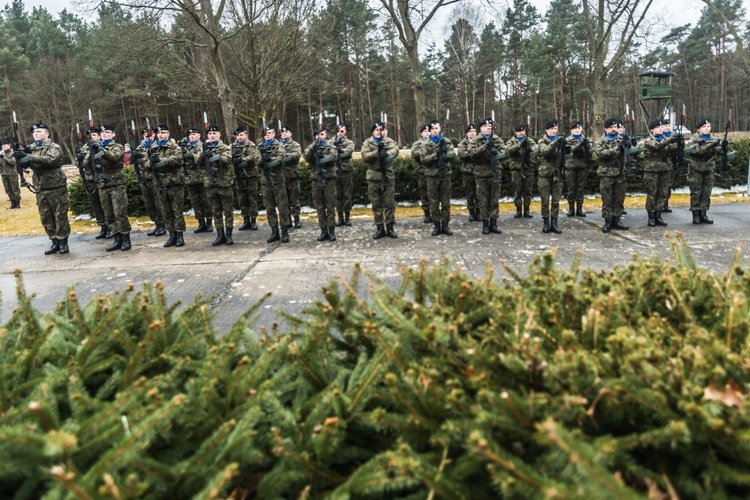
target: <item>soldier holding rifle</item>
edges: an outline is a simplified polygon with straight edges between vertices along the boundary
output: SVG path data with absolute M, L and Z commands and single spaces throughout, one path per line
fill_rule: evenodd
M 393 167 L 393 162 L 399 153 L 399 148 L 395 141 L 387 136 L 387 115 L 383 114 L 380 121 L 376 121 L 372 127 L 372 136 L 365 140 L 361 148 L 362 159 L 367 165 L 366 179 L 368 186 L 368 195 L 372 208 L 376 230 L 373 239 L 380 239 L 387 235 L 391 238 L 398 238 L 394 228 L 395 220 L 395 173 Z

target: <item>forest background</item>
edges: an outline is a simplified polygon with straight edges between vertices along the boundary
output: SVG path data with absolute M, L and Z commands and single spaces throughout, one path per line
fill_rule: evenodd
M 506 8 L 468 0 L 243 0 L 131 0 L 91 4 L 91 15 L 85 18 L 66 9 L 54 15 L 43 7 L 26 8 L 22 0 L 15 0 L 0 11 L 0 117 L 6 117 L 0 131 L 11 135 L 11 110 L 17 110 L 23 140 L 30 140 L 28 125 L 44 120 L 70 158 L 77 144 L 76 123 L 85 132 L 90 108 L 96 124 L 111 123 L 132 142 L 132 129 L 167 122 L 181 137 L 189 126 L 202 128 L 204 111 L 210 121 L 232 131 L 239 123 L 249 126 L 252 138 L 259 138 L 263 120 L 291 125 L 299 142 L 308 142 L 321 114 L 330 128 L 338 118 L 349 125 L 349 136 L 358 144 L 369 135 L 370 124 L 386 112 L 394 140 L 405 146 L 415 139 L 419 125 L 452 110 L 448 134 L 457 139 L 468 123 L 496 113 L 498 134 L 507 138 L 516 123 L 529 121 L 532 135 L 539 136 L 544 122 L 551 117 L 589 121 L 594 136 L 607 116 L 624 117 L 627 105 L 636 117 L 631 133 L 646 133 L 645 119 L 659 115 L 665 102 L 649 102 L 648 116 L 638 105 L 642 70 L 673 71 L 673 102 L 679 116 L 684 103 L 688 128 L 700 115 L 712 118 L 715 132 L 722 132 L 731 108 L 734 115 L 733 130 L 748 130 L 750 119 L 750 54 L 746 47 L 750 28 L 741 0 L 707 1 L 694 22 L 663 30 L 669 13 L 651 0 L 599 1 L 553 0 L 544 13 L 527 0 L 512 0 Z

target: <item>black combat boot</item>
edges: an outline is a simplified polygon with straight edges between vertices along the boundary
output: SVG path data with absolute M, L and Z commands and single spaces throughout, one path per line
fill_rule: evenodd
M 473 208 L 469 208 L 469 221 L 472 222 L 476 221 L 476 216 L 475 209 Z
M 168 239 L 163 245 L 165 248 L 175 246 L 177 237 L 177 235 L 176 231 L 170 231 L 169 233 L 169 237 Z
M 115 233 L 114 236 L 114 241 L 110 246 L 106 247 L 105 251 L 110 252 L 116 250 L 120 250 L 122 247 L 122 237 L 120 233 Z
M 490 219 L 489 229 L 491 233 L 496 234 L 501 234 L 501 231 L 497 224 L 497 219 Z
M 335 233 L 335 226 L 332 226 L 328 228 L 328 232 L 329 240 L 332 241 L 336 241 L 337 239 Z
M 602 227 L 602 232 L 607 233 L 611 231 L 612 227 L 612 218 L 605 218 L 605 222 L 603 228 Z
M 701 211 L 695 210 L 697 211 L 692 211 L 692 223 L 695 224 L 700 224 L 701 222 L 700 218 L 701 220 L 700 214 L 701 216 Z
M 243 216 L 243 223 L 238 229 L 239 231 L 248 230 L 250 229 L 250 217 L 248 216 Z
M 281 243 L 288 243 L 289 241 L 289 235 L 288 231 L 289 227 L 282 224 L 281 229 Z
M 434 225 L 434 227 L 431 233 L 432 236 L 436 236 L 440 235 L 442 231 L 441 224 L 440 222 L 435 222 Z
M 7 209 L 13 209 L 17 208 L 15 206 L 16 202 L 11 200 L 11 204 L 9 208 Z
M 69 254 L 68 238 L 67 236 L 57 241 L 59 244 L 60 254 Z
M 517 204 L 516 207 L 516 211 L 514 217 L 515 218 L 520 218 L 523 216 L 522 211 L 522 206 L 519 204 Z
M 227 243 L 225 235 L 225 232 L 223 227 L 217 227 L 216 229 L 216 233 L 217 235 L 214 241 L 212 242 L 212 246 L 218 246 Z
M 571 217 L 575 216 L 575 209 L 574 205 L 576 205 L 572 202 L 569 202 L 569 210 L 567 213 L 567 217 Z
M 113 238 L 112 228 L 108 225 L 107 228 L 106 239 L 110 239 Z
M 153 230 L 146 233 L 147 236 L 160 236 L 166 234 L 166 230 L 165 229 L 164 224 L 156 224 L 155 228 Z
M 344 225 L 351 228 L 352 224 L 350 220 L 350 212 L 345 212 L 345 220 Z
M 271 243 L 280 240 L 279 230 L 278 226 L 272 226 L 271 229 L 272 233 L 270 234 L 272 235 L 267 238 L 267 243 Z
M 623 230 L 629 230 L 629 226 L 627 226 L 621 222 L 619 217 L 614 217 L 612 218 L 611 227 L 612 229 Z
M 488 220 L 483 220 L 483 225 L 482 234 L 486 235 L 490 233 L 490 229 L 489 222 Z
M 207 232 L 206 221 L 205 219 L 198 219 L 199 226 L 193 232 L 196 234 L 200 233 Z
M 662 211 L 664 213 L 673 213 L 673 210 L 669 207 L 668 202 L 667 203 Z
M 176 232 L 176 237 L 175 246 L 178 247 L 182 247 L 186 244 L 185 243 L 183 235 L 183 232 Z
M 648 217 L 648 223 L 647 223 L 649 227 L 653 227 L 656 225 L 655 216 L 655 212 L 651 211 L 647 211 Z
M 550 229 L 550 231 L 556 234 L 561 234 L 562 232 L 560 228 L 559 228 L 557 224 L 559 219 L 555 218 L 551 218 Z
M 208 217 L 210 218 L 206 218 L 206 232 L 213 232 L 212 219 L 212 218 Z M 257 230 L 257 227 L 256 228 Z
M 712 224 L 715 222 L 707 216 L 707 211 L 704 210 L 699 212 L 699 219 L 701 223 Z
M 423 208 L 424 215 L 423 222 L 424 223 L 428 223 L 432 222 L 430 215 L 429 209 L 425 208 Z
M 533 216 L 530 212 L 530 204 L 525 204 L 524 207 L 523 217 L 526 218 L 533 218 Z
M 298 229 L 302 227 L 300 220 L 300 216 L 299 215 L 295 215 L 293 218 L 293 227 L 296 229 Z
M 576 211 L 575 215 L 579 217 L 586 217 L 586 213 L 584 211 L 582 206 L 582 202 L 577 202 L 576 207 Z
M 329 239 L 329 234 L 328 229 L 329 228 L 325 227 L 320 229 L 320 232 L 318 238 L 317 236 L 317 241 L 324 241 L 328 239 Z
M 478 209 L 475 209 L 475 221 L 480 222 L 483 220 L 480 217 L 480 209 L 476 208 Z
M 343 212 L 338 211 L 338 219 L 335 225 L 338 227 L 341 227 L 345 225 L 344 220 L 344 216 Z
M 47 249 L 44 253 L 44 255 L 51 255 L 60 251 L 60 247 L 59 242 L 56 238 L 51 238 L 52 244 L 49 249 Z
M 130 238 L 130 234 L 129 233 L 127 234 L 121 235 L 121 251 L 126 251 L 131 250 L 132 246 Z
M 443 222 L 442 227 L 442 234 L 449 235 L 447 236 L 452 236 L 453 234 L 448 225 L 448 222 Z
M 100 231 L 95 237 L 96 240 L 102 239 L 106 238 L 108 226 L 105 224 L 100 224 Z
M 662 219 L 661 214 L 660 212 L 656 211 L 655 213 L 654 211 L 655 221 L 656 225 L 663 226 L 668 226 L 667 222 Z
M 545 233 L 549 233 L 550 231 L 550 218 L 548 217 L 543 217 L 543 227 L 542 232 Z
M 232 237 L 233 227 L 227 227 L 225 231 L 225 236 L 226 244 L 229 245 L 233 245 L 233 241 Z
M 391 238 L 397 238 L 397 234 L 394 229 L 394 223 L 390 223 L 386 224 L 386 235 Z
M 382 238 L 386 235 L 385 231 L 384 226 L 383 224 L 377 224 L 376 227 L 376 231 L 373 237 L 373 239 L 377 240 Z

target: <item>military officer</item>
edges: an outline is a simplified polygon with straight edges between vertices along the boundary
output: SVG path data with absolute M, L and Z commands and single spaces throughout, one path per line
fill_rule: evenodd
M 580 121 L 575 121 L 571 127 L 570 134 L 566 138 L 567 147 L 571 150 L 573 156 L 566 163 L 565 177 L 567 192 L 567 199 L 569 207 L 567 215 L 569 217 L 577 216 L 580 217 L 587 217 L 583 209 L 584 191 L 586 185 L 590 160 L 590 144 L 587 137 L 583 136 L 583 123 Z
M 506 152 L 510 160 L 511 181 L 516 211 L 513 218 L 533 218 L 530 209 L 534 176 L 534 165 L 531 158 L 537 151 L 537 145 L 527 137 L 527 124 L 518 123 L 514 129 L 514 136 L 505 143 Z
M 425 176 L 425 169 L 421 159 L 423 146 L 429 138 L 430 134 L 430 126 L 428 124 L 421 126 L 420 133 L 421 137 L 411 145 L 411 153 L 412 157 L 415 161 L 415 167 L 414 172 L 417 177 L 417 188 L 424 214 L 423 222 L 428 223 L 432 221 L 430 216 L 429 201 L 427 186 L 427 182 Z
M 260 155 L 255 144 L 249 140 L 249 135 L 246 127 L 240 125 L 234 132 L 236 140 L 232 146 L 232 157 L 238 202 L 243 218 L 243 223 L 237 230 L 258 230 L 256 220 L 258 213 L 258 165 L 260 161 Z
M 196 157 L 196 163 L 206 165 L 206 175 L 204 179 L 204 186 L 217 234 L 216 238 L 212 243 L 212 247 L 224 244 L 232 245 L 233 217 L 233 192 L 234 180 L 232 160 L 232 152 L 230 146 L 222 142 L 220 128 L 215 125 L 209 125 L 202 151 Z
M 101 127 L 88 127 L 87 134 L 90 140 L 77 151 L 76 158 L 80 165 L 83 175 L 82 179 L 92 211 L 96 221 L 100 228 L 100 232 L 95 237 L 95 239 L 101 239 L 113 237 L 111 229 L 107 224 L 104 210 L 101 201 L 96 181 L 97 177 L 91 164 L 85 161 L 89 151 L 90 143 L 99 143 L 101 139 L 100 133 Z
M 351 226 L 350 218 L 352 206 L 353 180 L 351 158 L 355 148 L 355 144 L 347 136 L 347 127 L 344 123 L 335 126 L 336 137 L 334 143 L 337 153 L 336 202 L 336 206 L 338 213 L 338 220 L 335 226 Z
M 714 158 L 721 152 L 722 140 L 710 137 L 712 126 L 708 118 L 701 118 L 696 123 L 695 132 L 689 141 L 690 147 L 684 152 L 690 157 L 690 174 L 688 182 L 690 190 L 690 208 L 693 224 L 713 224 L 714 221 L 707 216 L 707 212 L 710 208 L 711 196 L 714 180 L 715 163 Z
M 261 155 L 261 166 L 263 174 L 261 178 L 261 183 L 263 191 L 263 198 L 267 213 L 267 217 L 272 233 L 266 242 L 270 243 L 281 240 L 282 243 L 287 243 L 289 239 L 288 230 L 291 224 L 287 194 L 285 171 L 283 161 L 286 155 L 285 147 L 276 139 L 276 130 L 270 124 L 264 132 L 264 137 L 259 147 Z M 281 236 L 278 230 L 281 225 Z
M 665 138 L 662 133 L 663 127 L 660 119 L 655 119 L 649 125 L 650 137 L 644 141 L 644 183 L 646 190 L 646 208 L 648 216 L 648 226 L 667 226 L 667 222 L 662 219 L 661 214 L 666 205 L 671 185 L 672 166 L 670 162 L 673 153 L 676 149 L 676 142 L 675 137 Z
M 368 195 L 372 208 L 376 230 L 373 238 L 377 240 L 387 236 L 391 238 L 398 238 L 394 228 L 395 220 L 395 173 L 393 167 L 393 162 L 399 153 L 399 148 L 395 141 L 387 136 L 387 129 L 383 121 L 376 121 L 372 127 L 372 136 L 365 140 L 361 148 L 362 159 L 367 164 L 366 180 L 368 184 Z
M 477 190 L 477 201 L 483 225 L 482 234 L 502 234 L 497 224 L 499 213 L 498 207 L 501 185 L 501 170 L 499 162 L 506 154 L 504 150 L 505 146 L 501 138 L 493 133 L 494 122 L 490 117 L 480 121 L 480 134 L 469 145 L 469 154 L 475 163 L 474 174 Z
M 337 170 L 336 165 L 337 153 L 335 145 L 328 139 L 326 129 L 318 130 L 317 136 L 312 144 L 307 147 L 304 152 L 304 157 L 310 166 L 311 172 L 311 190 L 313 202 L 318 215 L 318 221 L 320 232 L 317 241 L 336 241 L 335 228 L 336 184 Z
M 170 136 L 170 131 L 167 125 L 163 124 L 156 127 L 155 131 L 157 140 L 151 144 L 149 151 L 149 157 L 151 168 L 155 176 L 160 177 L 161 190 L 159 194 L 161 198 L 164 220 L 169 237 L 163 247 L 184 247 L 184 233 L 186 226 L 184 215 L 184 182 L 183 155 L 181 149 Z
M 212 221 L 205 185 L 205 181 L 206 171 L 203 164 L 196 162 L 196 158 L 200 156 L 203 146 L 199 129 L 191 127 L 188 131 L 188 136 L 180 141 L 180 145 L 183 157 L 183 161 L 185 174 L 185 183 L 190 201 L 193 208 L 195 217 L 198 223 L 198 227 L 193 231 L 194 233 L 213 232 Z
M 470 142 L 475 139 L 477 132 L 475 124 L 469 124 L 465 130 L 465 136 L 459 143 L 456 149 L 461 163 L 460 169 L 465 193 L 467 200 L 467 208 L 469 212 L 469 221 L 475 221 L 480 220 L 476 200 L 476 185 L 474 177 L 474 165 L 473 161 L 468 153 L 468 147 Z
M 602 214 L 605 220 L 602 231 L 607 234 L 612 229 L 625 230 L 630 229 L 620 221 L 623 210 L 623 199 L 625 191 L 620 184 L 626 181 L 623 171 L 623 156 L 626 152 L 617 130 L 617 120 L 611 118 L 604 121 L 605 134 L 595 144 L 594 153 L 599 161 L 599 167 L 597 173 L 600 179 L 600 191 L 602 198 Z
M 9 209 L 20 209 L 21 191 L 19 181 L 19 175 L 16 166 L 16 162 L 11 147 L 10 141 L 6 139 L 1 139 L 2 149 L 0 152 L 0 175 L 2 179 L 4 189 L 9 198 L 11 204 Z
M 542 233 L 552 232 L 560 235 L 561 231 L 558 225 L 559 203 L 563 190 L 563 179 L 560 169 L 561 155 L 567 154 L 567 148 L 559 146 L 566 141 L 565 136 L 558 136 L 558 120 L 550 120 L 545 125 L 545 135 L 538 141 L 538 148 L 540 159 L 538 184 L 541 200 L 541 208 L 543 223 Z
M 424 169 L 424 173 L 427 183 L 430 217 L 434 225 L 432 236 L 444 234 L 449 236 L 453 234 L 449 227 L 450 215 L 451 182 L 452 174 L 451 161 L 455 154 L 454 146 L 450 140 L 443 136 L 439 120 L 434 120 L 429 123 L 430 133 L 427 141 L 422 144 L 420 158 Z
M 153 221 L 155 225 L 154 229 L 146 233 L 147 236 L 160 236 L 166 234 L 161 198 L 159 195 L 159 183 L 156 179 L 151 169 L 149 158 L 149 151 L 151 146 L 155 139 L 153 132 L 150 128 L 143 128 L 141 132 L 142 136 L 142 140 L 132 153 L 131 160 L 138 175 L 141 186 L 141 191 L 148 216 Z
M 46 233 L 52 242 L 51 248 L 45 251 L 45 255 L 50 255 L 58 252 L 62 254 L 69 253 L 68 239 L 70 232 L 68 217 L 69 200 L 67 186 L 67 179 L 62 169 L 62 148 L 50 139 L 50 133 L 46 124 L 38 123 L 31 126 L 34 142 L 30 145 L 13 153 L 23 168 L 29 168 L 33 173 L 33 186 L 36 192 L 36 201 L 41 221 Z
M 290 212 L 290 214 L 293 218 L 293 228 L 301 228 L 300 215 L 300 194 L 301 190 L 300 181 L 299 162 L 302 156 L 302 150 L 301 145 L 292 139 L 292 130 L 287 124 L 280 128 L 281 142 L 285 150 L 284 165 L 286 178 L 287 196 Z

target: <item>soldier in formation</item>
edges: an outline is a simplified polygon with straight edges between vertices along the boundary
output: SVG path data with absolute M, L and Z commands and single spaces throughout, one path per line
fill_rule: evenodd
M 336 184 L 337 171 L 336 166 L 337 151 L 335 145 L 328 140 L 326 130 L 322 129 L 317 134 L 317 138 L 304 150 L 304 157 L 311 168 L 311 190 L 313 202 L 318 215 L 318 221 L 320 232 L 317 241 L 336 241 L 335 228 Z
M 372 136 L 365 140 L 361 148 L 362 159 L 367 165 L 366 179 L 368 186 L 368 195 L 372 208 L 376 230 L 373 238 L 377 240 L 387 236 L 391 238 L 398 238 L 394 228 L 395 220 L 395 173 L 393 167 L 393 162 L 399 153 L 399 148 L 395 141 L 388 137 L 386 125 L 381 121 L 376 121 L 372 127 Z
M 336 206 L 338 214 L 338 219 L 336 226 L 340 227 L 345 226 L 351 226 L 350 218 L 352 206 L 353 180 L 351 158 L 355 148 L 355 144 L 347 136 L 347 128 L 345 124 L 338 124 L 335 129 L 336 135 L 334 142 L 337 154 L 336 199 Z
M 10 141 L 6 139 L 1 140 L 2 148 L 0 151 L 0 175 L 2 179 L 4 189 L 9 199 L 10 203 L 9 209 L 20 209 L 21 191 L 19 181 L 19 175 L 16 166 L 16 162 L 11 149 Z
M 708 217 L 707 212 L 710 207 L 710 196 L 714 185 L 715 158 L 719 153 L 722 146 L 722 140 L 710 137 L 712 126 L 708 118 L 701 118 L 696 123 L 696 131 L 689 140 L 690 148 L 685 150 L 690 159 L 690 173 L 688 181 L 690 192 L 690 208 L 693 224 L 713 224 L 713 220 Z
M 469 221 L 471 222 L 480 220 L 479 211 L 477 207 L 476 190 L 476 185 L 474 177 L 474 164 L 468 152 L 469 143 L 474 140 L 477 134 L 476 126 L 470 123 L 465 130 L 465 136 L 459 143 L 456 149 L 460 162 L 460 170 L 467 201 L 467 208 L 469 212 Z
M 87 161 L 88 152 L 92 143 L 99 143 L 101 139 L 101 128 L 90 126 L 87 131 L 88 140 L 77 152 L 76 158 L 80 165 L 80 169 L 82 172 L 82 180 L 92 212 L 97 223 L 100 227 L 100 232 L 94 237 L 97 239 L 112 238 L 112 233 L 111 229 L 107 224 L 104 210 L 101 201 L 97 184 L 97 177 L 90 159 Z
M 243 219 L 243 223 L 237 230 L 258 230 L 256 220 L 258 213 L 258 165 L 260 161 L 260 155 L 255 144 L 250 140 L 246 126 L 240 126 L 234 130 L 235 140 L 232 146 L 232 162 L 234 170 L 236 190 L 238 199 L 238 203 Z
M 562 196 L 563 188 L 563 177 L 560 168 L 561 162 L 564 161 L 561 157 L 567 154 L 565 135 L 558 135 L 558 120 L 550 120 L 545 125 L 545 135 L 538 141 L 538 151 L 541 158 L 538 173 L 538 187 L 541 199 L 541 210 L 543 222 L 543 233 L 553 233 L 560 234 L 562 230 L 558 227 L 559 201 Z
M 151 144 L 149 151 L 149 158 L 151 169 L 158 181 L 164 223 L 169 236 L 163 247 L 184 247 L 184 233 L 186 226 L 184 215 L 184 185 L 185 179 L 184 175 L 182 150 L 170 136 L 170 131 L 168 125 L 162 124 L 155 129 L 157 140 Z
M 425 168 L 422 162 L 423 145 L 429 140 L 430 132 L 430 125 L 423 125 L 420 129 L 420 138 L 411 145 L 411 153 L 412 157 L 415 161 L 415 167 L 414 171 L 417 181 L 417 187 L 424 216 L 423 222 L 428 223 L 432 222 L 429 205 L 429 197 L 427 187 L 427 183 L 425 175 Z
M 449 227 L 450 213 L 451 180 L 452 172 L 450 163 L 455 154 L 454 147 L 451 141 L 443 136 L 439 120 L 434 120 L 429 123 L 430 136 L 421 146 L 420 158 L 424 169 L 424 173 L 427 183 L 430 217 L 434 225 L 432 236 L 444 234 L 449 236 L 453 234 Z
M 149 159 L 149 151 L 155 138 L 152 130 L 148 127 L 141 130 L 142 140 L 132 153 L 131 158 L 138 176 L 140 183 L 141 191 L 148 216 L 155 225 L 154 229 L 146 233 L 147 236 L 160 236 L 166 234 L 161 198 L 159 195 L 159 184 L 152 171 Z
M 605 221 L 602 231 L 608 234 L 612 229 L 625 230 L 630 229 L 620 221 L 623 211 L 625 190 L 622 184 L 626 182 L 623 167 L 624 157 L 627 153 L 622 140 L 617 130 L 617 120 L 611 118 L 604 121 L 604 134 L 595 145 L 594 153 L 599 160 L 599 166 L 597 173 L 600 179 L 600 190 L 602 201 L 602 215 Z
M 538 148 L 536 144 L 527 137 L 527 125 L 522 123 L 515 126 L 513 138 L 509 139 L 505 145 L 506 152 L 510 161 L 511 181 L 516 211 L 513 218 L 533 218 L 530 209 L 534 176 L 534 165 L 531 158 L 536 154 Z
M 195 158 L 196 163 L 204 165 L 206 172 L 204 184 L 208 201 L 216 230 L 216 238 L 212 243 L 212 247 L 224 244 L 233 245 L 232 233 L 233 229 L 233 212 L 234 208 L 233 199 L 234 178 L 232 164 L 232 152 L 230 146 L 221 141 L 221 132 L 219 127 L 215 125 L 209 125 L 202 151 Z
M 480 126 L 480 134 L 469 145 L 469 153 L 474 163 L 474 175 L 476 184 L 477 202 L 483 224 L 482 234 L 501 234 L 501 230 L 497 224 L 499 213 L 498 205 L 500 196 L 501 182 L 500 167 L 499 162 L 505 156 L 504 143 L 493 131 L 494 122 L 490 117 L 481 121 Z
M 584 191 L 588 177 L 588 173 L 590 161 L 590 144 L 587 137 L 583 136 L 583 122 L 577 121 L 571 125 L 570 135 L 566 139 L 567 147 L 572 151 L 572 157 L 566 161 L 566 167 L 565 176 L 568 205 L 569 209 L 567 213 L 568 217 L 578 216 L 579 217 L 587 217 L 583 208 L 584 195 Z
M 272 125 L 269 125 L 264 132 L 264 138 L 260 145 L 262 175 L 261 182 L 268 223 L 271 228 L 272 234 L 266 241 L 270 243 L 281 240 L 282 243 L 289 243 L 289 238 L 288 230 L 291 224 L 286 184 L 286 174 L 283 162 L 287 152 L 284 147 L 276 138 L 276 132 Z
M 293 132 L 287 124 L 280 127 L 281 143 L 285 152 L 283 163 L 285 171 L 287 193 L 290 215 L 293 219 L 292 226 L 296 229 L 301 228 L 300 216 L 301 212 L 300 202 L 301 190 L 299 164 L 302 154 L 302 149 L 300 144 L 292 139 Z
M 676 148 L 675 136 L 667 138 L 662 134 L 663 125 L 660 119 L 656 119 L 649 124 L 650 135 L 644 142 L 645 157 L 644 166 L 644 182 L 647 196 L 646 201 L 646 208 L 648 216 L 648 226 L 667 226 L 667 222 L 662 219 L 661 214 L 666 206 L 671 186 L 672 167 L 670 160 Z
M 198 223 L 198 227 L 193 231 L 194 233 L 213 232 L 212 221 L 205 185 L 206 170 L 202 164 L 195 160 L 201 156 L 203 145 L 201 138 L 201 134 L 199 130 L 195 128 L 189 128 L 187 137 L 180 140 L 180 145 L 182 153 L 185 176 L 185 184 L 190 201 L 194 211 L 194 215 Z

